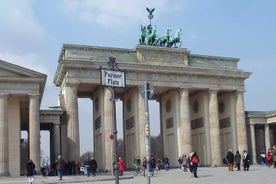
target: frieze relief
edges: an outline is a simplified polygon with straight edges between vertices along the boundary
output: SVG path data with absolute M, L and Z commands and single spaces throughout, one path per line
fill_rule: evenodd
M 64 53 L 63 59 L 70 59 L 89 60 L 95 60 L 104 62 L 108 61 L 109 57 L 111 56 L 116 57 L 118 61 L 129 62 L 134 62 L 137 60 L 135 55 L 135 51 L 134 50 L 124 49 L 116 49 L 108 48 L 102 47 L 104 48 L 99 48 L 87 47 L 89 48 L 80 47 L 79 49 L 77 48 L 66 48 L 65 52 Z
M 217 57 L 213 56 L 192 55 L 191 55 L 189 55 L 189 65 L 192 67 L 209 68 L 216 68 L 233 70 L 237 70 L 237 63 L 238 59 L 236 58 Z
M 71 70 L 70 76 L 73 77 L 71 76 L 78 77 L 98 77 L 99 73 L 100 72 L 90 69 L 92 70 L 87 69 L 83 69 L 77 68 L 78 69 Z
M 243 87 L 243 81 L 238 79 L 230 78 L 211 77 L 205 76 L 185 75 L 170 74 L 152 73 L 146 73 L 138 72 L 140 73 L 136 73 L 128 74 L 128 80 L 133 81 L 139 79 L 140 81 L 145 80 L 155 82 L 167 82 L 169 86 L 170 84 L 174 86 L 175 86 L 175 84 L 179 83 L 179 85 L 186 83 L 191 84 L 191 86 L 204 87 L 208 87 L 209 85 L 216 86 L 222 89 L 234 89 L 238 87 Z
M 155 47 L 143 46 L 136 47 L 138 62 L 144 63 L 159 64 L 168 64 L 172 65 L 172 64 L 180 66 L 188 66 L 188 51 L 185 49 L 180 49 L 172 48 L 174 49 L 164 48 Z

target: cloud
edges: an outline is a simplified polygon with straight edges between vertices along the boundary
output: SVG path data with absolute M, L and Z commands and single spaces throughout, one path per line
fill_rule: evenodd
M 90 24 L 98 24 L 104 27 L 126 27 L 134 25 L 138 25 L 142 22 L 147 22 L 148 11 L 146 11 L 146 7 L 152 8 L 156 8 L 159 12 L 154 12 L 160 14 L 167 11 L 180 9 L 184 7 L 182 1 L 178 0 L 173 1 L 165 0 L 154 0 L 150 1 L 142 0 L 136 1 L 138 0 L 118 0 L 114 1 L 106 0 L 95 0 L 91 1 L 87 0 L 83 1 L 73 0 L 64 0 L 62 6 L 63 11 L 68 15 L 72 17 L 77 17 L 82 21 L 86 22 Z
M 51 48 L 49 48 L 51 36 L 47 34 L 42 25 L 40 25 L 33 12 L 32 5 L 33 1 L 27 0 L 12 0 L 8 1 L 0 1 L 0 20 L 1 24 L 0 35 L 0 59 L 7 62 L 32 70 L 48 75 L 46 87 L 53 91 L 52 84 L 53 79 L 53 75 L 51 75 L 51 67 L 47 64 L 51 57 Z
M 44 38 L 46 34 L 43 28 L 39 24 L 35 18 L 33 14 L 32 7 L 32 1 L 25 1 L 27 0 L 17 1 L 12 0 L 10 1 L 0 1 L 0 20 L 1 24 L 0 35 L 1 35 L 0 42 L 0 46 L 2 50 L 11 50 L 11 48 L 14 52 L 21 53 L 28 52 L 28 50 L 37 51 L 41 45 L 45 42 Z

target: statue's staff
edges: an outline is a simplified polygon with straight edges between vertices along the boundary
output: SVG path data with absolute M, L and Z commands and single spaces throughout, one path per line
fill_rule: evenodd
M 146 7 L 146 8 L 149 13 L 148 17 L 150 21 L 150 26 L 151 24 L 151 19 L 153 19 L 154 15 L 153 17 L 153 12 L 155 9 L 156 8 L 150 9 Z

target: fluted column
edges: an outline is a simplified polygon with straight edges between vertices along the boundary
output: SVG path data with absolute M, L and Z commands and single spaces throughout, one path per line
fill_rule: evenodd
M 30 155 L 30 159 L 32 159 L 36 166 L 40 166 L 40 131 L 39 112 L 39 95 L 30 95 L 29 98 L 30 98 L 29 107 L 29 141 Z
M 267 124 L 265 124 L 265 143 L 266 149 L 267 151 L 270 147 L 271 148 L 270 133 L 269 125 Z
M 54 123 L 53 126 L 53 142 L 54 142 L 53 146 L 54 158 L 57 158 L 61 153 L 60 146 L 61 148 L 61 143 L 60 128 L 60 123 Z
M 189 90 L 187 89 L 180 89 L 180 124 L 178 127 L 178 140 L 179 154 L 177 155 L 188 154 L 192 152 L 191 131 L 190 115 L 189 98 Z
M 9 158 L 8 153 L 9 155 L 8 148 L 8 109 L 8 94 L 0 94 L 0 176 L 10 176 L 9 169 Z
M 237 91 L 236 102 L 236 116 L 237 128 L 238 146 L 239 151 L 247 150 L 248 149 L 247 144 L 247 138 L 246 127 L 245 118 L 244 103 L 243 92 L 241 91 Z
M 209 93 L 209 120 L 210 132 L 211 150 L 211 157 L 212 161 L 211 162 L 211 166 L 214 167 L 221 165 L 222 160 L 221 157 L 220 135 L 219 121 L 218 118 L 218 108 L 217 95 L 217 91 L 215 90 L 210 90 Z
M 77 84 L 71 84 L 67 83 L 66 86 L 66 96 L 65 100 L 66 110 L 68 114 L 67 136 L 68 140 L 68 151 L 67 149 L 68 156 L 68 160 L 72 161 L 73 160 L 79 160 L 80 156 L 80 152 L 79 133 L 79 126 L 78 107 L 77 88 Z
M 138 103 L 137 107 L 134 107 L 138 109 L 135 111 L 139 112 L 137 114 L 138 118 L 138 122 L 137 123 L 139 127 L 138 134 L 139 135 L 137 143 L 138 141 L 140 148 L 140 156 L 142 157 L 146 156 L 146 144 L 145 123 L 145 104 L 144 106 L 145 101 L 141 94 L 140 96 L 138 92 L 138 91 L 138 88 L 136 93 L 137 99 L 137 103 Z
M 103 117 L 103 124 L 102 137 L 101 140 L 104 141 L 99 144 L 104 144 L 103 148 L 104 153 L 99 152 L 101 155 L 100 159 L 103 159 L 103 165 L 104 169 L 106 169 L 111 170 L 113 167 L 113 163 L 116 155 L 115 154 L 115 149 L 114 151 L 115 145 L 115 133 L 116 135 L 116 142 L 117 140 L 117 133 L 114 132 L 115 128 L 117 129 L 115 126 L 114 112 L 114 108 L 112 92 L 109 88 L 104 88 L 104 92 Z M 113 140 L 110 139 L 110 136 L 111 132 L 114 136 Z
M 250 127 L 251 138 L 252 146 L 252 154 L 253 164 L 257 164 L 257 160 L 256 157 L 257 159 L 256 147 L 256 143 L 255 139 L 256 141 L 255 134 L 255 128 L 254 124 L 251 124 Z

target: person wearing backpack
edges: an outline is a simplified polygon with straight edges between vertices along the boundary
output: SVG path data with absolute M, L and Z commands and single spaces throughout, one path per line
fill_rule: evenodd
M 196 152 L 194 152 L 191 158 L 191 161 L 193 165 L 193 173 L 195 178 L 198 178 L 197 174 L 197 170 L 199 162 L 198 156 Z

